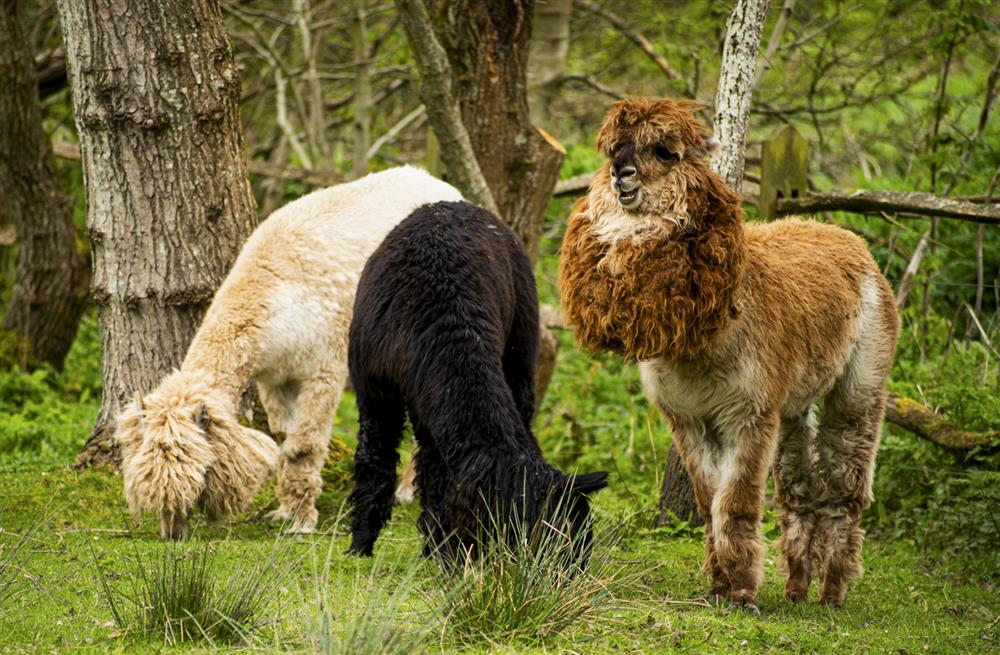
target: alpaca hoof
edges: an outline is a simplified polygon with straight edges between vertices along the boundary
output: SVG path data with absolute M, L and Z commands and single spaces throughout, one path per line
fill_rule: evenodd
M 798 582 L 793 581 L 789 581 L 786 586 L 784 593 L 784 598 L 794 603 L 804 602 L 807 600 L 808 592 L 807 587 Z
M 394 503 L 397 505 L 403 505 L 412 503 L 415 498 L 415 491 L 413 487 L 401 485 L 396 491 L 394 495 Z
M 755 592 L 748 590 L 733 591 L 730 597 L 730 603 L 731 607 L 742 610 L 759 617 L 760 611 L 756 603 L 756 596 Z
M 271 511 L 265 514 L 265 519 L 272 522 L 282 522 L 288 520 L 291 515 L 286 509 L 279 507 L 279 508 Z
M 761 612 L 756 604 L 742 602 L 738 603 L 733 601 L 730 605 L 734 608 L 745 612 L 754 616 L 760 616 Z
M 819 603 L 833 609 L 841 609 L 846 599 L 846 590 L 842 584 L 826 582 L 822 587 L 819 598 Z
M 365 548 L 361 546 L 357 546 L 352 544 L 345 552 L 344 550 L 344 555 L 359 557 L 373 557 L 373 548 Z
M 316 533 L 315 525 L 296 523 L 283 532 L 287 535 L 307 535 Z

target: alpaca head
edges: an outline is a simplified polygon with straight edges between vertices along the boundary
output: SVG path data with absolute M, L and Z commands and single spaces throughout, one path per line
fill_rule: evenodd
M 522 459 L 519 466 L 513 467 L 502 463 L 473 484 L 460 484 L 449 514 L 452 526 L 466 549 L 485 539 L 496 538 L 511 540 L 521 538 L 537 539 L 539 529 L 552 529 L 573 548 L 573 560 L 582 566 L 589 555 L 592 539 L 589 496 L 607 486 L 607 472 L 566 475 L 541 460 L 526 463 Z M 542 543 L 552 543 L 544 538 Z
M 161 515 L 161 533 L 164 538 L 183 539 L 187 537 L 189 515 L 196 506 L 214 521 L 243 510 L 277 462 L 278 447 L 267 435 L 239 424 L 225 395 L 212 386 L 209 375 L 203 371 L 174 371 L 152 392 L 143 397 L 138 396 L 120 412 L 115 437 L 121 449 L 125 496 L 131 510 L 136 513 L 147 510 Z
M 704 123 L 695 116 L 701 105 L 694 101 L 665 99 L 631 98 L 616 102 L 605 118 L 597 138 L 596 146 L 609 160 L 592 183 L 592 201 L 599 200 L 606 210 L 616 209 L 631 217 L 657 217 L 682 226 L 687 220 L 689 195 L 708 171 L 704 158 L 715 146 Z

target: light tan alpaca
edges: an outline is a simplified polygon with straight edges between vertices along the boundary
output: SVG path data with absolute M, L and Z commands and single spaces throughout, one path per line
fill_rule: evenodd
M 898 332 L 898 319 L 891 290 L 861 239 L 837 227 L 793 219 L 745 226 L 740 201 L 703 160 L 708 148 L 707 127 L 695 118 L 696 102 L 632 99 L 616 103 L 605 119 L 596 142 L 608 160 L 572 213 L 565 236 L 560 267 L 562 305 L 579 341 L 591 350 L 610 349 L 637 361 L 647 395 L 671 423 L 675 442 L 693 483 L 699 510 L 706 523 L 706 568 L 712 579 L 711 593 L 755 611 L 764 555 L 760 525 L 767 475 L 772 462 L 782 531 L 781 567 L 787 574 L 786 599 L 804 601 L 814 571 L 822 577 L 820 602 L 842 606 L 848 580 L 862 573 L 860 511 L 870 504 L 873 469 L 885 401 L 885 385 Z
M 354 182 L 314 192 L 277 210 L 251 235 L 212 302 L 179 370 L 167 376 L 155 390 L 125 407 L 119 415 L 116 438 L 121 448 L 125 496 L 132 511 L 152 510 L 160 515 L 163 538 L 186 538 L 189 515 L 196 506 L 214 520 L 242 511 L 271 470 L 277 467 L 277 495 L 281 505 L 269 517 L 289 523 L 289 532 L 314 532 L 318 516 L 315 502 L 322 489 L 321 471 L 327 455 L 332 421 L 346 380 L 348 332 L 358 280 L 365 262 L 391 228 L 425 202 L 462 199 L 458 190 L 416 168 L 404 167 L 373 174 Z M 284 438 L 280 451 L 269 436 L 240 425 L 235 417 L 241 391 L 250 380 L 256 381 L 271 431 Z

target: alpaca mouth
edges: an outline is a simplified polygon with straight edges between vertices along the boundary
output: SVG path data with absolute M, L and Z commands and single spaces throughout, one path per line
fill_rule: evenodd
M 641 200 L 641 191 L 638 187 L 629 191 L 620 191 L 618 195 L 618 199 L 621 206 L 626 209 L 632 208 L 638 205 Z

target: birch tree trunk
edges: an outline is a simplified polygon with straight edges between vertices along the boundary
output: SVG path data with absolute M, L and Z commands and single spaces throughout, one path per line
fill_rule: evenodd
M 736 0 L 727 23 L 727 33 L 723 49 L 723 59 L 716 97 L 716 110 L 714 134 L 721 147 L 711 159 L 711 166 L 736 193 L 741 191 L 745 165 L 745 152 L 752 92 L 755 80 L 756 62 L 764 24 L 769 6 L 769 0 Z M 693 489 L 674 445 L 668 454 L 661 491 L 659 523 L 670 521 L 671 513 L 683 519 L 690 517 L 700 524 Z
M 572 11 L 572 0 L 548 0 L 535 5 L 528 63 L 527 79 L 529 90 L 529 105 L 532 121 L 546 129 L 554 131 L 550 115 L 552 103 L 557 94 L 556 81 L 565 73 L 570 34 L 570 18 Z
M 764 25 L 770 4 L 769 0 L 736 0 L 727 22 L 727 33 L 723 48 L 723 56 L 715 103 L 716 107 L 714 133 L 720 147 L 711 160 L 712 168 L 723 177 L 733 191 L 740 194 L 745 164 L 745 154 L 752 92 L 756 74 L 756 61 Z
M 3 0 L 0 4 L 0 86 L 4 91 L 0 95 L 0 212 L 15 225 L 18 254 L 12 297 L 3 323 L 4 329 L 16 331 L 20 338 L 18 363 L 26 369 L 45 361 L 60 370 L 74 338 L 87 298 L 89 267 L 76 245 L 71 202 L 55 167 L 48 137 L 44 130 L 32 49 L 24 25 L 24 3 L 20 0 Z
M 118 457 L 110 441 L 118 407 L 136 392 L 149 392 L 170 369 L 179 365 L 206 307 L 256 221 L 244 156 L 238 103 L 240 86 L 232 48 L 226 36 L 220 10 L 215 0 L 168 0 L 124 5 L 114 0 L 58 0 L 82 159 L 88 210 L 88 230 L 94 257 L 93 296 L 99 307 L 102 331 L 104 396 L 95 427 L 77 462 L 77 468 L 114 462 Z

